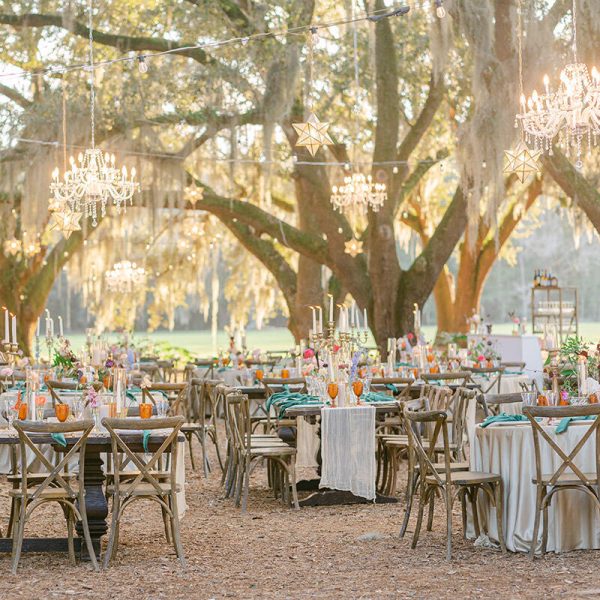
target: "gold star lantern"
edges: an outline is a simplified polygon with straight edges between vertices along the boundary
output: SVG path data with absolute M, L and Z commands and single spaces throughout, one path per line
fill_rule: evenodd
M 505 175 L 514 173 L 522 183 L 532 174 L 538 173 L 540 169 L 538 160 L 543 151 L 531 151 L 522 139 L 514 149 L 505 151 L 506 163 L 504 170 Z
M 204 188 L 197 185 L 187 186 L 184 191 L 185 198 L 192 204 L 193 208 L 197 202 L 203 200 Z
M 81 230 L 80 220 L 82 216 L 82 212 L 75 211 L 70 208 L 66 207 L 64 209 L 53 213 L 50 225 L 51 229 L 57 228 L 61 231 L 66 239 L 70 238 L 71 233 L 75 231 Z
M 363 242 L 354 238 L 350 240 L 345 242 L 345 248 L 344 252 L 354 258 L 363 252 Z
M 22 244 L 20 240 L 14 237 L 5 241 L 3 245 L 4 252 L 12 256 L 14 256 L 21 251 Z
M 329 127 L 329 123 L 325 122 L 320 122 L 314 113 L 312 112 L 305 123 L 296 123 L 292 125 L 298 135 L 296 146 L 301 147 L 306 147 L 313 158 L 321 146 L 326 145 L 334 145 L 327 131 Z

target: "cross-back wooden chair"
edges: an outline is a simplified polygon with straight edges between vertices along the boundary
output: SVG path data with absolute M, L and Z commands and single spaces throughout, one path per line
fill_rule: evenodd
M 111 452 L 114 468 L 113 484 L 107 490 L 112 500 L 112 516 L 109 540 L 104 559 L 105 569 L 117 554 L 120 521 L 125 509 L 136 500 L 149 499 L 159 504 L 162 513 L 167 543 L 172 543 L 181 565 L 185 567 L 185 560 L 180 537 L 179 519 L 176 495 L 180 488 L 176 481 L 178 457 L 178 436 L 185 419 L 182 416 L 152 419 L 121 419 L 103 418 L 102 423 L 109 433 L 111 440 Z M 153 431 L 165 430 L 164 438 L 157 449 L 149 453 L 149 458 L 140 453 L 142 431 L 150 431 L 150 444 Z M 139 470 L 134 478 L 123 467 L 132 462 Z M 140 440 L 135 443 L 122 439 L 133 432 L 139 433 Z M 169 465 L 168 470 L 161 470 L 163 459 L 167 453 L 171 459 L 163 462 Z
M 502 376 L 505 370 L 505 367 L 500 366 L 498 367 L 483 368 L 473 367 L 466 368 L 473 376 L 479 376 L 485 380 L 485 383 L 480 384 L 483 393 L 489 393 L 490 391 L 495 389 L 500 394 Z
M 600 405 L 594 405 L 557 407 L 523 406 L 523 412 L 531 422 L 534 442 L 536 474 L 533 481 L 536 488 L 536 503 L 533 535 L 530 550 L 530 559 L 534 558 L 538 542 L 540 518 L 543 514 L 541 552 L 542 556 L 546 552 L 548 532 L 548 508 L 555 493 L 567 490 L 578 490 L 591 497 L 596 507 L 600 509 L 600 417 Z M 542 417 L 563 418 L 590 417 L 596 417 L 571 451 L 563 450 L 553 436 L 536 419 Z M 595 444 L 595 471 L 585 472 L 575 464 L 577 457 L 588 442 Z M 561 459 L 561 464 L 549 473 L 543 471 L 541 452 L 542 444 L 547 445 Z
M 502 367 L 506 370 L 504 371 L 510 370 L 522 372 L 524 371 L 526 366 L 526 362 L 524 361 L 517 361 L 513 362 L 501 362 L 500 365 Z
M 287 389 L 291 392 L 306 394 L 307 390 L 306 380 L 301 376 L 296 378 L 263 378 L 261 382 L 266 391 L 265 404 L 258 404 L 259 409 L 262 411 L 263 415 L 256 414 L 252 416 L 253 426 L 253 430 L 262 425 L 264 434 L 270 433 L 274 430 L 280 427 L 295 427 L 297 422 L 296 419 L 273 419 L 272 411 L 267 411 L 265 407 L 268 400 L 273 394 L 283 391 Z
M 174 382 L 175 374 L 174 360 L 157 360 L 158 376 L 161 381 L 166 382 Z
M 275 493 L 276 498 L 280 494 L 282 502 L 293 503 L 294 508 L 299 509 L 297 492 L 295 467 L 296 449 L 277 439 L 267 438 L 261 440 L 252 434 L 252 424 L 248 397 L 236 391 L 226 395 L 228 427 L 231 437 L 231 444 L 234 451 L 232 455 L 232 464 L 235 475 L 232 479 L 233 487 L 229 494 L 235 497 L 236 506 L 240 506 L 241 501 L 242 512 L 246 512 L 250 476 L 257 464 L 265 459 L 268 461 L 269 482 Z
M 217 413 L 212 394 L 208 389 L 207 380 L 199 378 L 191 378 L 189 388 L 189 397 L 186 414 L 186 423 L 182 428 L 189 445 L 192 468 L 195 470 L 195 464 L 192 451 L 192 436 L 196 437 L 201 445 L 203 460 L 203 467 L 205 478 L 211 470 L 206 445 L 207 436 L 214 444 L 221 469 L 224 469 L 219 446 L 216 419 Z
M 84 486 L 85 464 L 84 460 L 87 440 L 94 426 L 93 419 L 68 423 L 47 423 L 28 421 L 15 421 L 14 425 L 19 437 L 19 460 L 20 486 L 10 490 L 9 494 L 14 502 L 12 569 L 13 575 L 17 571 L 23 543 L 25 525 L 37 507 L 50 502 L 57 502 L 63 510 L 67 522 L 68 540 L 68 548 L 71 561 L 75 564 L 74 537 L 74 527 L 76 520 L 80 520 L 85 541 L 90 559 L 97 571 L 98 567 L 90 535 L 85 505 L 85 491 Z M 80 434 L 71 447 L 62 451 L 62 457 L 53 465 L 41 451 L 34 439 L 36 435 L 41 435 L 51 443 L 51 434 Z M 71 460 L 79 453 L 78 486 L 74 485 L 73 479 L 66 476 L 64 472 Z M 29 451 L 39 460 L 46 473 L 31 476 L 28 472 Z
M 214 379 L 214 371 L 215 363 L 213 359 L 197 359 L 191 365 L 193 368 L 192 377 L 206 379 Z
M 453 506 L 456 499 L 461 500 L 462 510 L 463 536 L 466 532 L 466 498 L 471 502 L 476 536 L 480 534 L 477 512 L 477 498 L 479 490 L 484 490 L 495 507 L 499 540 L 503 552 L 506 552 L 502 527 L 502 514 L 503 490 L 501 477 L 495 474 L 482 472 L 452 470 L 450 452 L 446 411 L 405 411 L 404 415 L 407 421 L 407 428 L 410 451 L 418 463 L 420 476 L 419 483 L 420 488 L 418 514 L 411 548 L 416 548 L 421 529 L 425 507 L 433 503 L 437 494 L 444 500 L 446 512 L 446 526 L 447 544 L 446 559 L 451 561 L 452 547 L 452 518 Z M 423 426 L 433 431 L 428 441 L 423 440 L 420 430 Z M 443 462 L 437 462 L 440 444 L 440 434 L 443 451 Z
M 522 402 L 522 395 L 519 391 L 518 393 L 496 394 L 487 394 L 479 393 L 477 396 L 477 402 L 482 407 L 485 417 L 492 415 L 497 415 L 505 409 L 506 405 L 516 404 Z

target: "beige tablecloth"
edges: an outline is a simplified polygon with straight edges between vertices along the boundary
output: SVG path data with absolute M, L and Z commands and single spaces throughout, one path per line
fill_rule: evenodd
M 503 524 L 506 546 L 510 551 L 529 552 L 534 527 L 536 489 L 532 482 L 535 471 L 535 459 L 531 427 L 528 423 L 521 425 L 492 426 L 482 429 L 477 425 L 471 451 L 471 468 L 476 471 L 485 471 L 501 474 L 504 485 L 504 519 Z M 600 549 L 600 513 L 586 494 L 576 491 L 563 491 L 555 494 L 549 509 L 548 551 L 563 552 L 579 549 Z M 567 454 L 573 449 L 589 427 L 589 423 L 572 423 L 563 434 L 554 434 L 556 424 L 547 427 L 559 445 Z M 584 472 L 595 472 L 595 440 L 589 439 L 574 461 Z M 495 510 L 480 493 L 480 518 L 487 521 L 491 538 L 497 540 Z M 542 440 L 542 466 L 544 473 L 553 472 L 562 462 L 560 457 Z M 537 544 L 541 543 L 541 533 Z
M 373 501 L 376 495 L 375 486 L 376 469 L 375 452 L 375 417 L 376 411 L 374 406 L 358 406 L 360 407 L 326 408 L 321 409 L 321 441 L 322 467 L 320 487 L 348 491 L 356 495 Z

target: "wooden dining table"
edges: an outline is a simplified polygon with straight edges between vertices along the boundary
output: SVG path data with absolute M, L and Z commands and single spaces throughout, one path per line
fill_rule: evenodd
M 111 442 L 109 434 L 104 431 L 92 431 L 87 440 L 84 461 L 84 472 L 85 504 L 91 539 L 98 558 L 100 556 L 101 540 L 108 530 L 107 516 L 109 511 L 104 489 L 105 476 L 103 454 L 111 453 Z M 22 552 L 68 552 L 67 537 L 55 538 L 41 537 L 39 538 L 24 538 Z M 30 438 L 37 443 L 51 445 L 57 452 L 67 452 L 77 441 L 79 436 L 70 434 L 65 436 L 67 447 L 60 446 L 48 434 L 30 434 Z M 135 452 L 144 453 L 142 431 L 124 432 L 118 432 L 123 441 Z M 169 435 L 169 431 L 153 430 L 147 441 L 148 452 L 156 451 Z M 11 445 L 17 450 L 18 436 L 16 430 L 0 429 L 0 446 Z M 86 544 L 82 543 L 83 533 L 80 520 L 76 524 L 76 532 L 79 537 L 75 539 L 76 549 L 80 554 L 82 560 L 88 560 Z M 0 542 L 0 552 L 12 552 L 12 538 L 1 537 Z M 178 442 L 184 442 L 185 438 L 181 433 L 178 437 Z

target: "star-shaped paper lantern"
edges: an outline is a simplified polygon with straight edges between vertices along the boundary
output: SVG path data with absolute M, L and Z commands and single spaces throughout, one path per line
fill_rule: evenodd
M 72 232 L 81 230 L 80 220 L 82 216 L 82 212 L 75 211 L 67 207 L 62 210 L 52 213 L 52 218 L 50 226 L 51 229 L 56 228 L 62 232 L 65 238 L 69 238 Z
M 184 191 L 184 195 L 186 200 L 190 202 L 194 207 L 198 201 L 203 200 L 204 188 L 197 185 L 187 186 Z
M 315 114 L 311 113 L 306 123 L 300 123 L 292 124 L 298 136 L 296 146 L 301 147 L 306 147 L 313 158 L 322 145 L 332 145 L 333 143 L 327 131 L 329 127 L 329 123 L 319 121 Z
M 22 245 L 20 240 L 14 237 L 5 241 L 3 245 L 4 252 L 13 256 L 20 252 Z
M 354 238 L 350 240 L 345 242 L 345 248 L 344 252 L 354 258 L 355 257 L 363 252 L 363 242 Z
M 505 151 L 506 163 L 504 170 L 504 174 L 515 174 L 522 183 L 532 174 L 538 173 L 540 169 L 538 160 L 543 151 L 531 151 L 522 139 L 514 149 Z

